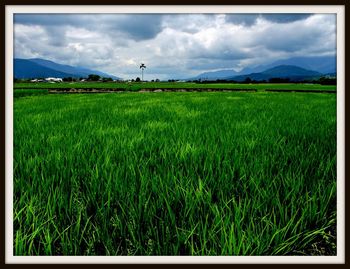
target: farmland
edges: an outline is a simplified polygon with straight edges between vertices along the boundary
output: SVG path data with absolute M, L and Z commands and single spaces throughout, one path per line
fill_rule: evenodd
M 153 89 L 182 88 L 187 89 L 198 88 L 229 89 L 255 89 L 259 90 L 272 89 L 299 90 L 336 90 L 336 86 L 334 85 L 307 84 L 289 83 L 272 83 L 250 84 L 228 83 L 203 83 L 181 82 L 104 82 L 71 82 L 73 83 L 66 82 L 64 83 L 15 83 L 14 88 L 17 89 L 39 89 L 62 88 L 77 88 L 116 89 L 131 91 L 138 91 L 142 89 Z
M 145 93 L 135 93 L 84 95 L 15 95 L 14 108 L 14 255 L 336 255 L 336 94 L 292 93 L 285 94 L 261 91 L 267 88 L 281 88 L 281 85 L 229 84 L 233 87 L 255 87 L 259 92 Z M 33 93 L 32 86 L 17 83 L 15 91 Z M 326 89 L 335 90 L 334 86 L 302 85 L 302 89 Z M 141 83 L 129 87 L 136 90 L 143 88 Z M 46 84 L 37 84 L 44 94 Z M 300 85 L 288 84 L 285 88 L 301 87 Z M 147 86 L 157 88 L 160 84 Z

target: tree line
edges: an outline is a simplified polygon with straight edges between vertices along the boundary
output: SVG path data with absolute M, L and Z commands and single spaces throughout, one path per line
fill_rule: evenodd
M 296 80 L 298 81 L 288 78 L 271 78 L 267 80 L 255 80 L 248 77 L 243 81 L 227 80 L 223 79 L 209 80 L 200 80 L 202 79 L 194 80 L 190 80 L 187 82 L 192 82 L 201 84 L 220 83 L 226 83 L 253 84 L 274 83 L 309 83 L 313 84 L 330 85 L 336 85 L 337 81 L 336 77 L 321 77 L 317 79 L 312 79 Z M 176 81 L 174 80 L 169 80 L 169 82 Z

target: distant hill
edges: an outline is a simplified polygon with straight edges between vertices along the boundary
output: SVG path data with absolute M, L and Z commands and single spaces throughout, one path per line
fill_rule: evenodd
M 261 65 L 250 67 L 244 68 L 246 69 L 241 70 L 239 75 L 243 75 L 251 73 L 259 73 L 263 71 L 277 66 L 284 65 L 291 65 L 299 67 L 309 70 L 316 71 L 323 74 L 330 73 L 336 73 L 336 56 L 313 56 L 311 57 L 296 57 L 285 59 L 278 60 L 268 64 Z
M 189 80 L 200 80 L 198 79 L 207 80 L 213 80 L 222 79 L 241 74 L 232 70 L 217 70 L 219 71 L 205 72 L 200 74 L 195 77 L 188 79 Z
M 310 57 L 296 57 L 285 59 L 278 60 L 268 64 L 247 67 L 237 73 L 233 70 L 228 70 L 226 69 L 209 72 L 202 73 L 191 79 L 205 79 L 209 80 L 224 79 L 230 77 L 249 74 L 254 73 L 260 73 L 266 70 L 277 66 L 284 65 L 290 65 L 300 67 L 305 69 L 315 71 L 324 74 L 336 74 L 336 56 L 319 56 L 315 57 L 314 56 Z
M 316 71 L 320 73 L 326 74 L 327 73 L 336 73 L 336 56 L 322 56 L 318 57 L 297 57 L 286 59 L 276 61 L 266 66 L 265 69 L 280 65 L 292 65 L 300 67 L 306 69 Z
M 46 67 L 27 60 L 21 59 L 15 59 L 14 62 L 14 77 L 17 78 L 30 78 L 43 77 L 41 78 L 48 77 L 60 77 L 62 77 L 60 78 L 72 76 L 70 74 L 55 70 Z
M 59 64 L 49 60 L 34 58 L 36 59 L 14 59 L 14 74 L 15 78 L 34 78 L 57 77 L 63 78 L 68 77 L 81 77 L 86 78 L 90 74 L 94 74 L 99 75 L 102 77 L 110 77 L 114 79 L 119 79 L 118 77 L 105 73 L 96 70 L 92 70 L 80 67 L 76 67 L 72 66 Z
M 307 79 L 319 78 L 323 74 L 318 72 L 291 65 L 279 65 L 261 72 L 257 73 L 252 73 L 244 75 L 230 77 L 226 80 L 244 81 L 248 78 L 259 81 L 264 80 L 268 80 L 272 78 L 288 78 L 293 81 L 299 81 Z

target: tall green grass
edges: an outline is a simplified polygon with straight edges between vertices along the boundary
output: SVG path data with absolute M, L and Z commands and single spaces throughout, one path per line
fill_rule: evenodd
M 14 98 L 18 98 L 22 97 L 31 96 L 43 95 L 48 94 L 48 90 L 46 89 L 16 89 L 15 91 L 14 89 L 13 96 Z
M 91 95 L 47 95 L 15 99 L 14 108 L 14 255 L 336 255 L 336 97 L 332 95 L 294 93 L 287 94 L 271 93 L 127 93 Z

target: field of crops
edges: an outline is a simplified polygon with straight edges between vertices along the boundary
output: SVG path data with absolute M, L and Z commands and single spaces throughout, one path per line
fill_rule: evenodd
M 162 93 L 47 95 L 14 98 L 14 255 L 336 255 L 336 95 L 297 93 L 284 94 L 263 92 L 251 93 L 228 92 L 192 93 Z
M 17 89 L 39 89 L 62 88 L 85 88 L 122 89 L 130 91 L 137 91 L 144 88 L 148 89 L 163 88 L 161 89 L 172 88 L 207 88 L 220 89 L 224 88 L 229 89 L 258 89 L 256 90 L 273 89 L 298 90 L 336 90 L 336 85 L 304 84 L 291 83 L 281 84 L 249 84 L 227 83 L 200 83 L 178 82 L 130 82 L 132 83 L 122 82 L 74 82 L 72 83 L 66 82 L 64 83 L 15 83 L 14 88 Z

